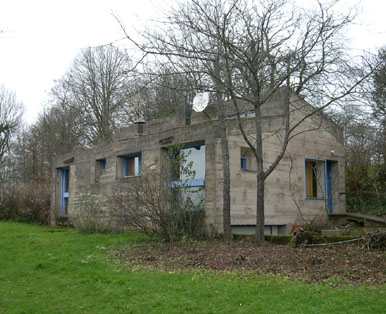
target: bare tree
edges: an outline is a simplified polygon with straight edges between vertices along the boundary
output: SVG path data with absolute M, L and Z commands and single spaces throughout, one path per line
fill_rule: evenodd
M 195 94 L 195 80 L 184 74 L 175 72 L 175 69 L 168 66 L 168 64 L 163 64 L 154 69 L 154 66 L 140 75 L 135 83 L 135 91 L 129 99 L 128 115 L 142 118 L 146 120 L 150 120 L 154 118 L 167 117 L 177 113 L 186 111 L 188 119 L 192 104 L 192 98 Z
M 12 137 L 21 123 L 21 118 L 23 110 L 21 104 L 17 101 L 15 93 L 3 87 L 0 87 L 0 164 L 1 164 L 5 155 L 9 149 L 10 142 Z
M 162 32 L 168 34 L 150 33 L 145 34 L 145 44 L 141 44 L 129 37 L 131 41 L 145 53 L 159 56 L 177 65 L 183 64 L 186 72 L 206 75 L 214 91 L 225 96 L 233 105 L 239 128 L 245 141 L 254 154 L 257 164 L 256 181 L 257 185 L 256 196 L 256 241 L 264 240 L 264 191 L 265 181 L 281 161 L 291 140 L 300 134 L 318 129 L 320 124 L 310 129 L 305 126 L 307 122 L 320 116 L 323 111 L 339 103 L 350 95 L 354 95 L 358 86 L 370 76 L 372 69 L 365 73 L 352 56 L 348 57 L 344 49 L 342 34 L 346 27 L 350 25 L 353 19 L 351 15 L 340 15 L 334 10 L 334 6 L 323 6 L 320 2 L 316 9 L 307 11 L 296 8 L 284 0 L 261 1 L 231 0 L 227 1 L 211 0 L 192 0 L 189 4 L 181 6 L 168 20 Z M 274 97 L 281 95 L 281 108 L 282 126 L 275 134 L 280 141 L 278 155 L 271 161 L 264 160 L 263 134 L 263 112 L 274 103 Z M 254 130 L 253 135 L 246 129 L 251 120 L 244 118 L 247 114 L 251 117 Z M 313 106 L 300 101 L 296 94 L 313 102 Z
M 77 133 L 77 114 L 67 110 L 72 108 L 53 106 L 47 109 L 40 115 L 35 123 L 29 126 L 20 127 L 13 135 L 9 145 L 9 149 L 0 168 L 1 181 L 0 190 L 0 207 L 8 213 L 8 217 L 22 217 L 43 223 L 48 223 L 49 212 L 51 173 L 54 159 L 56 155 L 70 151 L 74 146 L 80 143 L 80 138 Z
M 383 160 L 385 171 L 385 177 L 386 175 L 386 48 L 379 50 L 377 59 L 375 64 L 379 63 L 380 65 L 375 72 L 373 78 L 373 86 L 372 95 L 374 116 L 378 120 L 382 131 L 383 143 L 380 144 L 383 149 Z
M 160 57 L 159 62 L 168 64 L 169 72 L 175 76 L 185 75 L 190 83 L 184 85 L 179 84 L 176 91 L 181 94 L 185 93 L 189 94 L 206 91 L 213 92 L 217 108 L 218 129 L 221 140 L 223 171 L 223 221 L 224 237 L 228 242 L 231 238 L 230 189 L 229 149 L 227 137 L 225 109 L 225 91 L 222 82 L 225 78 L 223 68 L 222 45 L 219 40 L 221 35 L 219 26 L 207 23 L 199 8 L 195 6 L 185 6 L 181 5 L 169 18 L 166 24 L 171 28 L 166 29 L 167 37 L 155 32 L 145 33 L 145 40 L 147 44 L 138 43 L 129 36 L 121 22 L 117 19 L 128 39 L 147 55 L 155 55 Z M 222 14 L 226 12 L 227 6 L 218 1 L 216 6 L 208 7 L 208 13 L 217 23 L 221 23 Z M 192 98 L 184 102 L 191 105 Z
M 324 109 L 353 92 L 362 79 L 352 82 L 351 77 L 354 69 L 344 58 L 341 43 L 337 38 L 343 28 L 351 22 L 351 16 L 336 17 L 331 9 L 320 5 L 318 11 L 310 13 L 291 10 L 284 1 L 259 2 L 255 4 L 235 0 L 233 11 L 223 18 L 221 40 L 224 47 L 225 69 L 227 79 L 224 84 L 236 111 L 239 127 L 245 141 L 254 153 L 257 162 L 256 225 L 256 240 L 261 242 L 264 238 L 264 195 L 265 181 L 281 161 L 291 140 L 297 135 L 314 129 L 305 130 L 302 126 L 304 122 L 320 113 Z M 272 105 L 272 99 L 282 93 L 281 101 L 282 127 L 276 133 L 281 142 L 278 155 L 271 161 L 264 161 L 263 136 L 264 138 L 263 121 L 264 109 Z M 292 94 L 298 95 L 302 94 L 321 99 L 319 107 L 299 108 L 291 99 Z M 246 112 L 253 112 L 254 136 L 249 136 L 246 132 L 241 115 Z M 296 115 L 294 111 L 303 111 L 301 116 Z M 205 8 L 197 3 L 203 13 Z M 246 104 L 247 108 L 241 109 L 241 104 Z
M 67 106 L 77 110 L 79 115 L 77 119 L 80 127 L 84 128 L 84 141 L 91 143 L 111 139 L 114 129 L 128 123 L 128 116 L 124 114 L 127 106 L 133 80 L 133 66 L 131 60 L 126 51 L 117 48 L 112 46 L 101 46 L 99 47 L 85 49 L 75 60 L 73 65 L 67 74 L 58 82 L 52 93 L 57 102 L 63 106 Z

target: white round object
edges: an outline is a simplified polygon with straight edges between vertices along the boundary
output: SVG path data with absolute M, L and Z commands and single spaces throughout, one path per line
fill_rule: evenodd
M 209 102 L 209 92 L 207 92 L 197 93 L 193 100 L 193 110 L 196 112 L 202 112 L 207 106 Z

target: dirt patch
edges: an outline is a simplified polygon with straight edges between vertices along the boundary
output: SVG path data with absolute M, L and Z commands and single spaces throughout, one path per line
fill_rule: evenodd
M 174 246 L 158 245 L 146 245 L 114 251 L 114 255 L 129 266 L 143 266 L 166 270 L 205 269 L 220 271 L 246 271 L 258 274 L 271 274 L 280 275 L 309 282 L 320 282 L 336 278 L 345 282 L 353 283 L 386 284 L 386 252 L 365 250 L 361 245 L 343 245 L 327 247 L 307 248 L 293 248 L 286 245 L 275 245 L 269 244 L 257 246 L 253 243 L 238 242 L 228 245 L 221 242 L 197 242 L 191 243 L 178 244 Z

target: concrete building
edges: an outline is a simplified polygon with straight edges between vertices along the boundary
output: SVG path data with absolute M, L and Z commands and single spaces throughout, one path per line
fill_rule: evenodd
M 79 199 L 85 194 L 90 194 L 97 200 L 108 200 L 114 190 L 132 184 L 150 169 L 157 171 L 161 174 L 165 164 L 164 149 L 173 144 L 183 144 L 184 149 L 190 150 L 190 155 L 197 174 L 190 187 L 202 187 L 204 192 L 205 223 L 209 230 L 221 233 L 223 228 L 222 209 L 222 154 L 218 130 L 218 122 L 213 105 L 209 105 L 202 113 L 193 112 L 190 123 L 186 123 L 186 119 L 179 115 L 169 119 L 148 121 L 122 129 L 115 134 L 113 141 L 90 148 L 77 148 L 73 152 L 58 157 L 53 172 L 52 201 L 52 223 L 64 218 L 70 219 L 79 212 Z M 345 213 L 344 146 L 342 132 L 337 126 L 322 114 L 317 114 L 305 120 L 296 131 L 296 135 L 290 142 L 284 157 L 266 181 L 265 194 L 265 218 L 266 234 L 286 234 L 292 224 L 315 220 L 325 222 L 331 214 Z M 256 192 L 256 177 L 254 156 L 242 137 L 232 107 L 230 105 L 227 114 L 227 135 L 230 153 L 231 193 L 231 224 L 235 233 L 252 231 L 255 224 Z M 280 151 L 283 126 L 283 95 L 278 95 L 262 108 L 264 138 L 263 142 L 265 166 L 269 166 Z M 291 96 L 291 126 L 307 115 L 314 108 L 299 97 Z M 253 137 L 254 131 L 253 114 L 244 106 L 242 117 L 244 127 L 247 133 Z M 104 219 L 109 216 L 108 203 L 104 212 Z

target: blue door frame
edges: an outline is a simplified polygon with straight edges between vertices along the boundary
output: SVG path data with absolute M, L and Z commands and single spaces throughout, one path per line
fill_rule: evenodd
M 327 209 L 329 214 L 332 214 L 334 210 L 333 197 L 333 193 L 332 188 L 333 190 L 332 181 L 332 165 L 334 161 L 328 160 L 326 160 L 325 167 L 326 188 L 326 207 Z
M 67 212 L 69 199 L 69 175 L 70 177 L 69 167 L 58 168 L 58 172 L 60 180 L 60 201 L 59 212 L 59 216 L 64 217 L 62 216 L 67 216 Z

